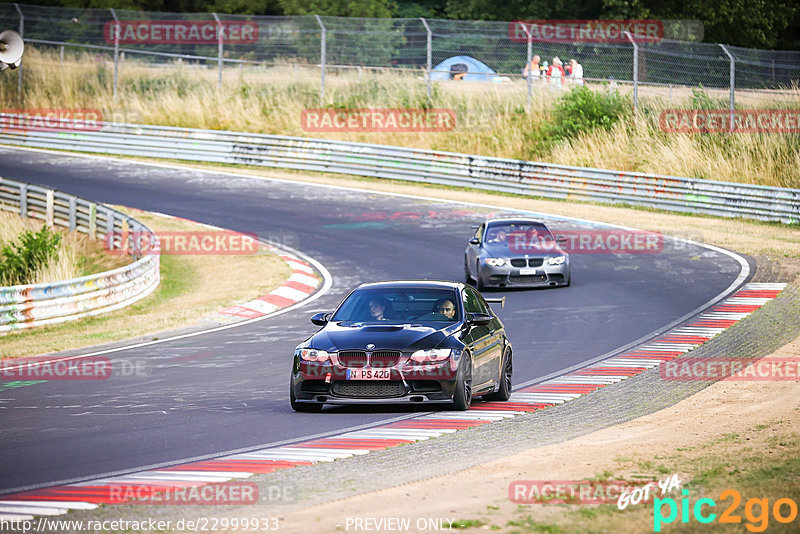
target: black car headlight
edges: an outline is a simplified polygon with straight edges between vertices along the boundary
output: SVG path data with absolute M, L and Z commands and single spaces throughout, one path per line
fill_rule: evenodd
M 486 258 L 485 263 L 490 266 L 495 267 L 499 267 L 504 265 L 506 261 L 502 258 Z
M 296 349 L 296 354 L 304 361 L 321 363 L 323 362 L 330 361 L 330 354 L 323 350 L 307 348 Z
M 561 256 L 557 256 L 551 257 L 547 259 L 547 263 L 550 265 L 559 265 L 564 264 L 566 260 L 566 256 L 564 255 L 559 255 Z

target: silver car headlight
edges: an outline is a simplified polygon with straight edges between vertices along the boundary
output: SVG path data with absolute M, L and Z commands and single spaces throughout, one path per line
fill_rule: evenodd
M 444 361 L 451 356 L 452 350 L 448 348 L 449 349 L 428 349 L 418 350 L 413 353 L 410 358 L 411 361 L 417 363 L 434 363 Z
M 562 255 L 561 256 L 557 256 L 548 258 L 547 263 L 550 265 L 559 265 L 564 264 L 566 260 L 566 256 Z
M 502 258 L 485 258 L 487 259 L 485 261 L 487 265 L 495 267 L 499 267 L 504 265 L 506 261 Z
M 329 361 L 330 357 L 329 353 L 323 350 L 314 349 L 306 348 L 297 349 L 296 354 L 300 356 L 301 359 L 305 361 L 316 362 L 322 362 Z

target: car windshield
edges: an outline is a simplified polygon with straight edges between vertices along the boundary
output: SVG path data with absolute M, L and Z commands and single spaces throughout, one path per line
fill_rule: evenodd
M 490 245 L 505 247 L 514 252 L 530 252 L 551 250 L 558 246 L 553 236 L 544 224 L 536 222 L 510 222 L 508 223 L 496 223 L 487 227 L 485 235 L 485 242 Z
M 414 288 L 365 288 L 352 292 L 334 314 L 332 321 L 339 322 L 387 323 L 392 324 L 415 322 L 455 322 L 460 320 L 460 313 L 457 304 L 456 291 L 452 289 Z

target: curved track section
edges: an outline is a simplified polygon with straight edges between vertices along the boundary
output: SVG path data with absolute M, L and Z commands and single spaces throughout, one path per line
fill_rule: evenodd
M 315 330 L 307 318 L 313 310 L 331 310 L 352 287 L 364 281 L 400 278 L 462 279 L 463 251 L 472 224 L 501 210 L 314 185 L 132 163 L 0 148 L 0 176 L 29 180 L 108 203 L 116 203 L 164 213 L 287 242 L 322 262 L 334 277 L 334 286 L 311 307 L 296 309 L 271 319 L 201 335 L 112 352 L 112 364 L 137 364 L 144 376 L 116 376 L 97 382 L 49 382 L 0 391 L 3 425 L 0 431 L 0 493 L 148 468 L 266 446 L 291 443 L 419 415 L 419 407 L 330 408 L 321 415 L 292 413 L 288 401 L 288 377 L 293 347 Z M 742 265 L 735 256 L 693 244 L 666 244 L 661 254 L 573 256 L 573 285 L 561 290 L 507 292 L 507 307 L 500 312 L 515 347 L 515 382 L 534 382 L 589 362 L 640 339 L 662 331 L 669 324 L 726 293 L 741 281 Z M 559 226 L 581 228 L 592 224 L 559 219 Z

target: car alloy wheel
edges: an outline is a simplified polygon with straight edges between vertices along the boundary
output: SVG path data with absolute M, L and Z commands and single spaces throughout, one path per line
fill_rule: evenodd
M 479 260 L 476 263 L 476 282 L 475 287 L 480 291 L 484 290 L 485 286 L 481 279 L 480 265 Z
M 499 379 L 500 383 L 498 391 L 487 395 L 483 396 L 484 400 L 497 401 L 508 401 L 511 397 L 513 365 L 512 354 L 510 350 L 506 349 L 503 360 L 503 365 Z
M 459 367 L 457 376 L 453 401 L 453 409 L 463 411 L 469 409 L 472 399 L 472 364 L 471 357 L 465 354 Z

